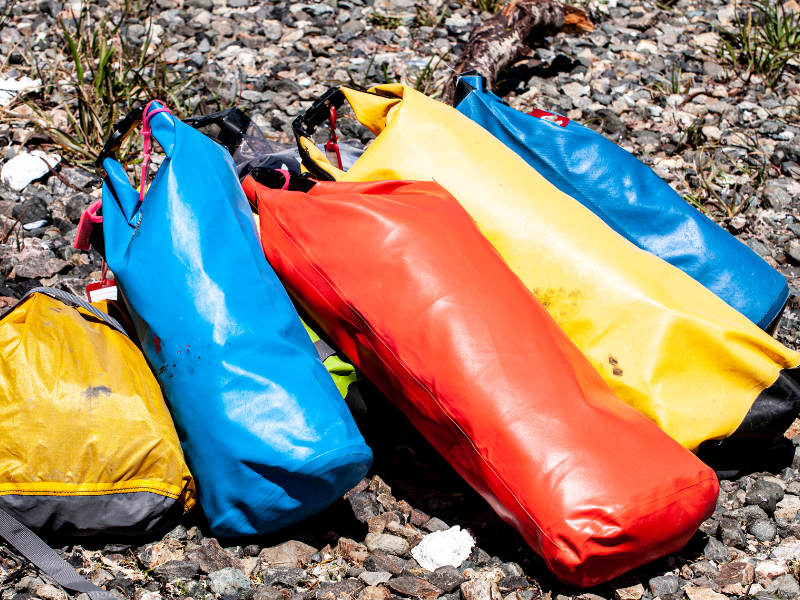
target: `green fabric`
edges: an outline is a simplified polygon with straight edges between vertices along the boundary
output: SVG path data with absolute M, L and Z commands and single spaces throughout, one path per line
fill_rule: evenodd
M 336 353 L 326 359 L 323 363 L 342 397 L 346 397 L 349 385 L 354 382 L 364 378 L 353 365 L 343 360 Z M 301 316 L 301 320 L 313 343 L 321 338 Z

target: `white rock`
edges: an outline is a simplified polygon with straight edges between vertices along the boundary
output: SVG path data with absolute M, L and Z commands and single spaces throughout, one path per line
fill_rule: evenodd
M 769 558 L 786 561 L 790 559 L 800 557 L 800 543 L 796 542 L 791 543 L 783 543 L 773 550 Z
M 37 596 L 44 600 L 68 600 L 67 595 L 64 591 L 52 585 L 44 584 L 46 585 L 38 585 L 35 590 Z
M 443 566 L 458 566 L 468 558 L 475 542 L 469 533 L 458 526 L 454 526 L 448 530 L 429 534 L 411 551 L 412 557 L 425 569 L 432 571 Z
M 719 140 L 721 137 L 721 132 L 719 128 L 710 124 L 709 126 L 704 126 L 702 129 L 703 134 L 705 134 L 708 139 L 715 141 Z
M 727 600 L 727 596 L 713 591 L 712 589 L 705 587 L 687 586 L 683 589 L 689 599 L 690 600 Z
M 0 179 L 10 187 L 17 191 L 21 191 L 31 182 L 43 176 L 49 172 L 48 164 L 53 167 L 60 162 L 61 157 L 55 154 L 49 155 L 39 150 L 35 150 L 30 153 L 25 152 L 21 152 L 5 164 L 0 172 Z
M 365 571 L 359 575 L 359 579 L 365 583 L 369 586 L 379 586 L 379 585 L 387 582 L 392 577 L 391 573 L 379 571 L 380 572 L 375 572 Z
M 755 576 L 757 581 L 770 581 L 787 573 L 786 565 L 783 561 L 775 560 L 766 560 L 757 564 L 755 568 Z
M 787 521 L 792 521 L 800 510 L 800 497 L 790 494 L 786 494 L 782 500 L 777 505 L 775 513 L 775 517 Z
M 572 98 L 576 98 L 587 95 L 590 90 L 589 86 L 583 85 L 579 83 L 575 82 L 571 82 L 562 86 L 563 93 Z
M 39 87 L 42 83 L 40 79 L 34 80 L 26 76 L 19 79 L 9 78 L 0 78 L 0 106 L 7 106 L 18 93 L 28 91 Z

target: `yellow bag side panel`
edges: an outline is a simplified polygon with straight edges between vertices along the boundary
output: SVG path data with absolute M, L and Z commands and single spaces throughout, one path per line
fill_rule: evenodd
M 360 121 L 368 121 L 378 136 L 350 170 L 338 178 L 348 181 L 405 180 L 438 181 L 460 201 L 511 268 L 517 273 L 623 401 L 638 409 L 684 446 L 694 451 L 704 440 L 725 438 L 736 430 L 759 393 L 777 380 L 780 370 L 800 365 L 800 354 L 787 349 L 680 270 L 629 243 L 578 202 L 558 190 L 488 132 L 453 109 L 407 87 L 394 84 L 374 87 L 374 94 L 342 89 Z
M 50 495 L 120 493 L 127 491 L 147 491 L 179 499 L 188 511 L 195 503 L 194 482 L 184 460 L 177 434 L 160 389 L 143 356 L 130 339 L 106 325 L 85 319 L 75 310 L 43 294 L 35 294 L 0 321 L 0 420 L 4 425 L 0 438 L 0 494 L 18 493 Z

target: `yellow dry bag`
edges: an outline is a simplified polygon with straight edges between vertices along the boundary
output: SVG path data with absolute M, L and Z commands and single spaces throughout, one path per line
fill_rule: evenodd
M 134 535 L 172 526 L 195 504 L 194 482 L 184 460 L 178 437 L 159 387 L 142 354 L 114 318 L 70 294 L 47 288 L 36 288 L 0 317 L 0 509 L 26 526 L 56 534 L 85 535 L 100 532 Z
M 348 88 L 332 89 L 294 121 L 294 129 L 305 167 L 318 178 L 349 181 L 414 180 L 438 182 L 457 198 L 508 264 L 536 296 L 622 400 L 643 413 L 684 446 L 695 451 L 706 441 L 703 450 L 733 461 L 728 465 L 717 464 L 720 470 L 737 469 L 735 463 L 745 453 L 776 442 L 800 411 L 800 355 L 784 347 L 685 273 L 628 242 L 585 207 L 553 186 L 500 141 L 456 110 L 405 86 L 390 83 L 362 93 Z M 346 98 L 359 120 L 378 137 L 346 173 L 334 167 L 309 137 Z

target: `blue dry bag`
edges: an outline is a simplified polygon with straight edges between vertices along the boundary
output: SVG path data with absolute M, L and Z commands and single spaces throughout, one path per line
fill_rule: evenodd
M 221 536 L 260 534 L 277 530 L 321 510 L 359 483 L 372 463 L 372 455 L 302 325 L 290 299 L 262 253 L 250 207 L 240 185 L 232 159 L 226 149 L 153 104 L 122 121 L 98 160 L 106 171 L 103 187 L 103 229 L 106 259 L 115 276 L 135 322 L 138 337 L 168 401 L 187 458 L 198 485 L 199 499 L 214 533 Z M 166 156 L 145 196 L 132 187 L 121 164 L 112 158 L 121 141 L 142 120 L 145 139 L 145 161 L 141 189 L 145 190 L 150 128 Z
M 457 110 L 477 123 L 514 151 L 555 187 L 577 200 L 605 221 L 611 228 L 634 244 L 682 270 L 762 328 L 775 327 L 790 293 L 785 278 L 748 247 L 686 202 L 648 167 L 629 153 L 601 135 L 562 116 L 543 113 L 543 119 L 512 109 L 500 98 L 485 89 L 485 81 L 480 75 L 459 77 L 454 104 Z

